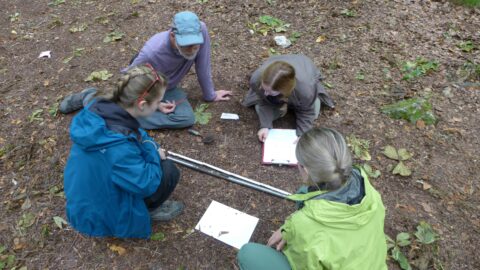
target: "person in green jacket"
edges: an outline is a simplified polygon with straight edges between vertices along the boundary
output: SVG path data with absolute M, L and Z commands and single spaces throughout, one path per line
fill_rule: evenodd
M 387 269 L 386 263 L 387 247 L 384 232 L 385 209 L 380 195 L 371 185 L 365 172 L 360 169 L 353 168 L 351 155 L 342 135 L 333 129 L 321 128 L 311 130 L 302 135 L 297 144 L 296 153 L 300 174 L 303 180 L 309 182 L 311 186 L 303 186 L 298 193 L 290 196 L 297 204 L 298 210 L 289 216 L 283 225 L 268 240 L 267 246 L 255 243 L 249 243 L 244 245 L 237 254 L 237 261 L 241 270 L 261 269 L 270 269 L 280 270 L 285 269 L 341 269 L 345 270 L 354 269 L 382 270 Z

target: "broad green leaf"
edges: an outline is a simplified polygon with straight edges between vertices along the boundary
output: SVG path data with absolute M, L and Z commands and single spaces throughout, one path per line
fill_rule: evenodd
M 402 269 L 405 270 L 410 270 L 412 269 L 407 259 L 397 246 L 392 249 L 392 258 L 396 260 L 399 264 Z
M 424 121 L 426 125 L 436 124 L 436 119 L 432 110 L 432 105 L 426 99 L 420 98 L 412 98 L 410 99 L 403 100 L 396 103 L 384 106 L 381 109 L 382 112 L 386 114 L 390 117 L 396 119 L 403 119 L 408 121 L 414 124 L 420 119 Z
M 412 172 L 411 171 L 407 166 L 406 167 L 402 161 L 400 161 L 394 169 L 393 172 L 393 174 L 398 174 L 402 176 L 410 176 Z
M 403 64 L 402 71 L 403 72 L 404 72 L 403 80 L 411 80 L 413 79 L 424 75 L 431 71 L 435 71 L 438 70 L 439 63 L 436 61 L 430 61 L 423 58 L 418 58 L 413 62 L 407 61 Z
M 117 31 L 113 31 L 108 34 L 107 35 L 103 40 L 104 43 L 107 43 L 117 41 L 122 39 L 125 35 L 125 33 Z
M 362 165 L 363 170 L 365 171 L 370 178 L 378 178 L 381 174 L 382 173 L 378 170 L 375 170 L 369 165 L 365 163 L 365 164 Z
M 6 266 L 9 267 L 13 266 L 15 262 L 15 255 L 8 255 L 6 261 Z
M 164 240 L 165 236 L 164 233 L 160 232 L 159 232 L 152 234 L 152 235 L 150 239 L 154 241 L 160 241 Z
M 195 123 L 198 123 L 202 125 L 206 125 L 210 121 L 211 117 L 212 116 L 210 112 L 205 112 L 209 105 L 204 103 L 197 106 L 194 112 L 195 118 Z
M 395 241 L 390 237 L 386 234 L 385 233 L 385 237 L 387 244 L 387 249 L 390 249 L 394 247 L 395 245 Z
M 398 149 L 398 155 L 401 161 L 402 159 L 402 161 L 410 159 L 413 155 L 406 150 L 405 148 L 400 148 L 402 149 Z
M 68 224 L 62 217 L 56 216 L 54 217 L 53 218 L 54 222 L 57 226 L 58 227 L 61 229 L 63 229 L 63 225 L 67 225 Z
M 84 23 L 80 24 L 81 25 L 71 27 L 69 30 L 71 33 L 81 32 L 85 31 L 88 27 L 86 23 Z
M 371 160 L 371 157 L 369 153 L 369 141 L 364 139 L 356 138 L 355 135 L 352 135 L 347 137 L 347 142 L 350 147 L 351 147 L 354 154 L 356 158 L 367 161 Z
M 470 40 L 468 41 L 462 41 L 458 46 L 462 51 L 466 52 L 470 52 L 475 49 L 475 47 L 472 41 Z
M 393 146 L 387 145 L 382 153 L 386 156 L 391 159 L 395 160 L 399 160 L 398 154 L 396 150 Z
M 24 213 L 18 223 L 18 226 L 22 228 L 27 228 L 32 226 L 35 222 L 35 218 L 36 218 L 34 214 L 32 213 Z
M 410 239 L 410 237 L 409 233 L 404 232 L 400 232 L 402 233 L 397 234 L 396 238 L 396 242 L 399 246 L 403 247 L 409 245 L 411 243 L 409 239 Z
M 423 221 L 417 226 L 417 232 L 416 230 L 415 235 L 419 241 L 420 242 L 424 244 L 432 244 L 438 237 L 438 236 L 433 230 L 431 226 L 427 223 Z
M 6 247 L 2 245 L 1 247 L 0 245 L 0 254 L 2 254 L 6 249 Z
M 103 80 L 103 81 L 107 80 L 114 75 L 108 72 L 108 70 L 104 69 L 105 70 L 96 71 L 92 72 L 85 80 L 86 82 L 93 81 L 98 81 Z
M 365 80 L 365 76 L 363 72 L 358 72 L 355 77 L 357 80 L 363 80 L 361 81 Z

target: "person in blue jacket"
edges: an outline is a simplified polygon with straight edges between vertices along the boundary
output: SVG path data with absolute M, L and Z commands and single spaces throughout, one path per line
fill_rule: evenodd
M 64 187 L 66 198 L 66 211 L 68 220 L 71 226 L 81 233 L 96 237 L 110 236 L 124 238 L 148 238 L 151 234 L 151 220 L 169 220 L 181 213 L 184 205 L 180 202 L 167 200 L 177 184 L 180 177 L 180 172 L 171 161 L 165 159 L 165 153 L 144 130 L 140 128 L 137 118 L 147 116 L 156 111 L 164 95 L 167 83 L 165 77 L 157 74 L 149 64 L 130 68 L 121 78 L 113 91 L 106 93 L 100 93 L 72 120 L 70 134 L 73 143 L 64 173 Z

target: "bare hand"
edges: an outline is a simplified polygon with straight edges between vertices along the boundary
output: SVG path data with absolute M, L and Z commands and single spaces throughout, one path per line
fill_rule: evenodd
M 286 243 L 286 242 L 283 238 L 281 233 L 281 229 L 276 230 L 269 239 L 267 243 L 267 245 L 271 247 L 275 246 L 275 247 L 277 251 L 281 251 L 284 247 Z
M 228 96 L 232 95 L 232 91 L 223 90 L 219 90 L 214 93 L 216 93 L 216 97 L 214 101 L 223 101 L 230 100 L 230 97 Z
M 166 102 L 161 102 L 159 105 L 158 110 L 165 114 L 171 113 L 175 111 L 176 106 L 175 102 L 168 101 Z
M 265 142 L 266 139 L 268 135 L 269 129 L 267 128 L 261 128 L 257 133 L 258 138 L 261 142 Z
M 160 156 L 161 160 L 166 160 L 166 154 L 164 149 L 160 148 L 159 147 L 158 152 Z

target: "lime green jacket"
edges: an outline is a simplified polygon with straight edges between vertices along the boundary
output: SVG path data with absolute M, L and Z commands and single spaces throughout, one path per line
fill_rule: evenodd
M 365 196 L 359 204 L 352 205 L 319 199 L 307 200 L 326 191 L 317 191 L 304 194 L 296 194 L 289 197 L 297 201 L 305 201 L 303 208 L 293 213 L 285 222 L 281 229 L 283 238 L 287 243 L 283 250 L 289 262 L 292 269 L 313 269 L 317 270 L 328 269 L 382 270 L 387 268 L 386 264 L 387 248 L 384 232 L 384 224 L 385 210 L 379 193 L 371 186 L 365 173 L 361 171 L 365 188 Z

